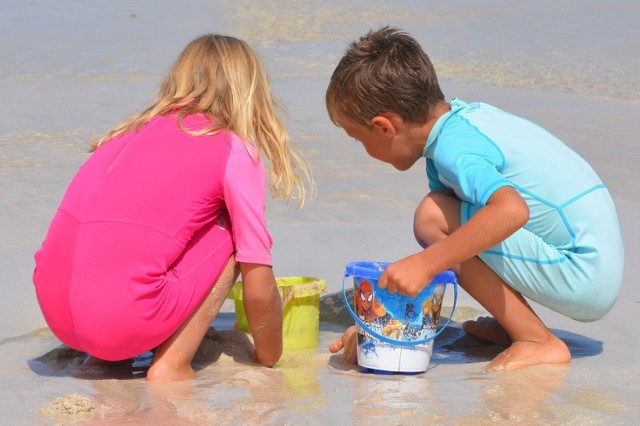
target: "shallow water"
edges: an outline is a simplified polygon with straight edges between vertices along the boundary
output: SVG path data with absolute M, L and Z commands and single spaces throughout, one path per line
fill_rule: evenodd
M 627 418 L 630 400 L 621 401 L 607 391 L 580 380 L 580 358 L 598 355 L 602 349 L 600 343 L 567 333 L 561 334 L 569 345 L 579 366 L 542 366 L 515 373 L 486 375 L 479 368 L 499 352 L 499 348 L 484 344 L 464 334 L 455 321 L 437 341 L 428 372 L 417 375 L 381 375 L 366 373 L 359 367 L 345 364 L 340 355 L 329 355 L 324 348 L 341 333 L 342 326 L 325 322 L 321 324 L 321 340 L 318 349 L 286 352 L 276 369 L 256 367 L 249 360 L 251 345 L 246 335 L 233 329 L 234 314 L 226 313 L 218 319 L 201 346 L 194 363 L 198 370 L 198 379 L 188 383 L 148 385 L 143 377 L 151 359 L 145 354 L 136 358 L 134 365 L 113 367 L 82 367 L 84 355 L 56 344 L 55 338 L 45 331 L 5 342 L 3 351 L 14 354 L 53 348 L 28 362 L 40 389 L 27 401 L 17 396 L 28 387 L 11 383 L 12 392 L 4 391 L 3 400 L 27 415 L 15 418 L 29 425 L 43 418 L 52 423 L 70 423 L 91 420 L 91 424 L 149 423 L 160 420 L 163 424 L 305 424 L 312 423 L 367 424 L 494 424 L 499 423 L 558 424 L 603 424 Z M 463 315 L 475 316 L 479 313 L 468 310 Z M 465 316 L 455 316 L 456 321 L 464 320 Z M 22 361 L 17 357 L 12 360 L 18 364 Z
M 628 1 L 436 1 L 350 2 L 306 0 L 260 2 L 211 0 L 110 2 L 57 0 L 6 3 L 0 16 L 0 244 L 0 285 L 6 293 L 0 302 L 0 415 L 13 424 L 53 424 L 89 420 L 93 424 L 151 423 L 171 419 L 174 424 L 253 424 L 259 416 L 267 423 L 427 424 L 634 424 L 640 419 L 635 397 L 640 390 L 640 371 L 636 354 L 640 349 L 639 314 L 640 291 L 637 285 L 640 231 L 637 219 L 640 146 L 636 141 L 640 132 L 640 41 L 636 24 L 640 19 L 640 3 Z M 288 125 L 314 169 L 319 194 L 299 212 L 275 199 L 268 202 L 269 225 L 274 241 L 274 269 L 279 276 L 315 276 L 325 279 L 332 293 L 341 288 L 345 264 L 354 261 L 391 261 L 416 251 L 411 228 L 414 207 L 427 191 L 422 164 L 403 174 L 366 157 L 362 149 L 328 121 L 322 99 L 330 73 L 350 40 L 385 23 L 401 27 L 417 37 L 434 62 L 447 97 L 486 101 L 534 120 L 554 131 L 591 162 L 611 190 L 620 214 L 627 256 L 624 287 L 617 305 L 604 320 L 591 324 L 577 323 L 536 306 L 541 316 L 570 346 L 575 360 L 569 369 L 542 369 L 506 375 L 482 375 L 481 368 L 497 351 L 466 338 L 457 325 L 437 340 L 429 372 L 417 377 L 382 377 L 367 375 L 347 366 L 324 349 L 343 327 L 322 323 L 321 344 L 316 353 L 288 356 L 273 370 L 257 368 L 225 355 L 208 362 L 191 384 L 157 389 L 139 378 L 150 360 L 142 356 L 134 370 L 82 372 L 79 355 L 58 350 L 59 342 L 46 331 L 31 284 L 32 259 L 68 181 L 85 157 L 89 141 L 150 102 L 164 72 L 186 42 L 201 33 L 217 31 L 245 38 L 264 56 L 276 93 L 288 111 Z M 60 397 L 71 404 L 74 392 L 92 402 L 94 411 L 58 419 L 39 412 Z M 478 313 L 478 306 L 462 293 L 460 306 L 469 318 Z M 114 379 L 129 374 L 134 380 Z M 76 378 L 77 372 L 95 377 Z

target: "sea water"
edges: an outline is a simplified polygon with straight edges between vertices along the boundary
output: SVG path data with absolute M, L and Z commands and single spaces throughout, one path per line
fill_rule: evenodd
M 65 391 L 99 392 L 74 380 L 44 380 L 38 389 L 17 383 L 35 381 L 23 358 L 42 355 L 52 347 L 25 334 L 44 325 L 32 286 L 33 253 L 39 246 L 67 184 L 85 157 L 89 142 L 152 101 L 164 72 L 187 42 L 202 33 L 219 32 L 244 38 L 264 57 L 276 94 L 287 112 L 287 125 L 314 170 L 319 195 L 299 212 L 277 200 L 268 200 L 269 226 L 274 238 L 273 259 L 279 274 L 323 276 L 332 291 L 338 291 L 343 264 L 357 257 L 392 260 L 417 250 L 411 232 L 413 209 L 427 190 L 422 163 L 404 174 L 366 157 L 363 148 L 328 121 L 323 100 L 328 78 L 348 43 L 368 31 L 389 24 L 415 35 L 434 63 L 447 98 L 485 101 L 535 120 L 554 131 L 592 162 L 612 191 L 621 212 L 629 258 L 637 258 L 638 229 L 628 216 L 638 207 L 637 182 L 637 108 L 640 91 L 640 39 L 637 28 L 640 17 L 640 3 L 629 1 L 455 1 L 263 1 L 169 0 L 111 1 L 40 0 L 3 2 L 0 17 L 0 289 L 0 334 L 3 394 L 0 412 L 36 424 L 40 404 Z M 326 403 L 338 403 L 340 418 L 352 423 L 382 407 L 388 410 L 376 418 L 410 424 L 421 418 L 412 398 L 416 389 L 432 402 L 434 421 L 445 419 L 509 418 L 524 412 L 551 421 L 575 420 L 577 412 L 586 422 L 608 421 L 628 412 L 617 403 L 634 392 L 607 393 L 599 381 L 588 382 L 604 368 L 582 367 L 578 358 L 568 385 L 558 385 L 556 376 L 534 389 L 550 388 L 551 400 L 542 395 L 532 410 L 529 397 L 514 401 L 520 375 L 504 381 L 464 375 L 460 359 L 438 352 L 438 366 L 429 372 L 432 382 L 388 382 L 322 378 L 302 406 L 292 397 L 274 404 L 286 414 L 274 419 L 296 418 L 297 409 L 309 409 L 317 421 L 333 409 L 316 409 Z M 625 354 L 639 351 L 637 334 L 623 334 L 638 297 L 637 286 L 628 283 L 618 317 L 614 308 L 610 325 L 605 321 L 610 351 L 604 354 L 608 368 L 635 368 Z M 459 383 L 467 383 L 467 400 L 451 405 L 438 405 L 439 396 L 459 397 Z M 504 413 L 496 394 L 511 398 L 513 410 Z M 197 399 L 211 406 L 220 398 L 204 394 Z M 339 404 L 345 397 L 355 403 L 353 410 Z M 326 372 L 326 357 L 312 367 Z M 245 398 L 242 388 L 224 398 Z M 638 276 L 633 262 L 624 277 Z M 337 379 L 345 393 L 331 393 Z M 580 339 L 569 345 L 580 355 Z M 630 375 L 638 381 L 637 367 Z M 523 411 L 516 403 L 529 404 Z M 447 380 L 438 371 L 447 371 Z

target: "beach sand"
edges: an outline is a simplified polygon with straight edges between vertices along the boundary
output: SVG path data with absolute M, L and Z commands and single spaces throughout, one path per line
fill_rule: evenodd
M 441 424 L 446 425 L 507 424 L 636 424 L 639 420 L 640 364 L 636 361 L 640 348 L 640 289 L 637 283 L 640 240 L 638 181 L 640 94 L 640 41 L 632 29 L 640 17 L 640 6 L 630 3 L 549 1 L 513 3 L 465 1 L 447 4 L 417 1 L 373 2 L 268 1 L 258 8 L 246 1 L 124 2 L 48 1 L 4 5 L 0 23 L 0 193 L 0 285 L 6 294 L 0 300 L 0 424 Z M 572 366 L 541 366 L 507 374 L 484 374 L 481 369 L 500 349 L 484 345 L 461 332 L 461 321 L 483 314 L 482 308 L 462 292 L 451 325 L 437 338 L 428 372 L 414 376 L 366 374 L 326 350 L 329 344 L 348 323 L 323 315 L 318 349 L 286 353 L 275 369 L 260 368 L 249 361 L 250 337 L 233 330 L 233 305 L 229 300 L 203 342 L 195 362 L 198 378 L 188 383 L 150 385 L 143 379 L 151 354 L 139 355 L 132 364 L 107 368 L 81 367 L 85 355 L 65 347 L 49 332 L 39 310 L 31 281 L 33 258 L 67 184 L 85 157 L 89 141 L 150 102 L 167 66 L 190 39 L 204 32 L 221 32 L 245 38 L 264 56 L 276 94 L 287 110 L 289 128 L 311 162 L 319 194 L 300 211 L 278 200 L 268 200 L 268 222 L 273 241 L 274 272 L 280 276 L 314 276 L 326 280 L 331 294 L 340 294 L 345 265 L 353 261 L 394 261 L 418 250 L 411 229 L 414 207 L 427 191 L 423 162 L 403 173 L 367 157 L 363 149 L 329 122 L 324 106 L 324 91 L 331 72 L 349 41 L 382 24 L 392 24 L 413 33 L 432 57 L 447 98 L 487 102 L 540 123 L 563 139 L 591 163 L 612 193 L 619 213 L 626 253 L 624 284 L 618 302 L 604 320 L 582 324 L 533 304 L 540 317 L 568 344 L 573 356 Z M 452 306 L 452 295 L 447 292 L 444 308 Z

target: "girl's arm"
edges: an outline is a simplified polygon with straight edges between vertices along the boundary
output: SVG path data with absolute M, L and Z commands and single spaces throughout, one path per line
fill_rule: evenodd
M 243 287 L 243 301 L 248 323 L 254 340 L 255 349 L 254 358 L 263 365 L 271 367 L 278 361 L 282 353 L 282 302 L 277 287 L 274 275 L 271 267 L 267 265 L 248 263 L 240 263 Z

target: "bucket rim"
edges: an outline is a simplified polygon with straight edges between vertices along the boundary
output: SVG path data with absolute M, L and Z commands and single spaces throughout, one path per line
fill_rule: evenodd
M 291 294 L 293 298 L 297 298 L 313 296 L 318 296 L 327 292 L 327 284 L 325 280 L 320 278 L 309 276 L 293 276 L 281 277 L 277 276 L 275 279 L 278 290 L 281 296 L 286 292 Z M 234 284 L 227 297 L 227 299 L 238 301 L 243 301 L 242 280 L 238 280 Z
M 345 277 L 352 276 L 361 278 L 377 280 L 385 269 L 392 263 L 390 262 L 360 261 L 348 263 L 345 270 Z M 453 271 L 449 270 L 446 270 L 433 277 L 429 284 L 448 284 L 456 282 L 456 277 Z
M 361 278 L 374 279 L 378 279 L 381 274 L 392 262 L 361 261 L 354 261 L 356 262 L 351 262 L 346 265 L 345 276 L 356 276 Z

